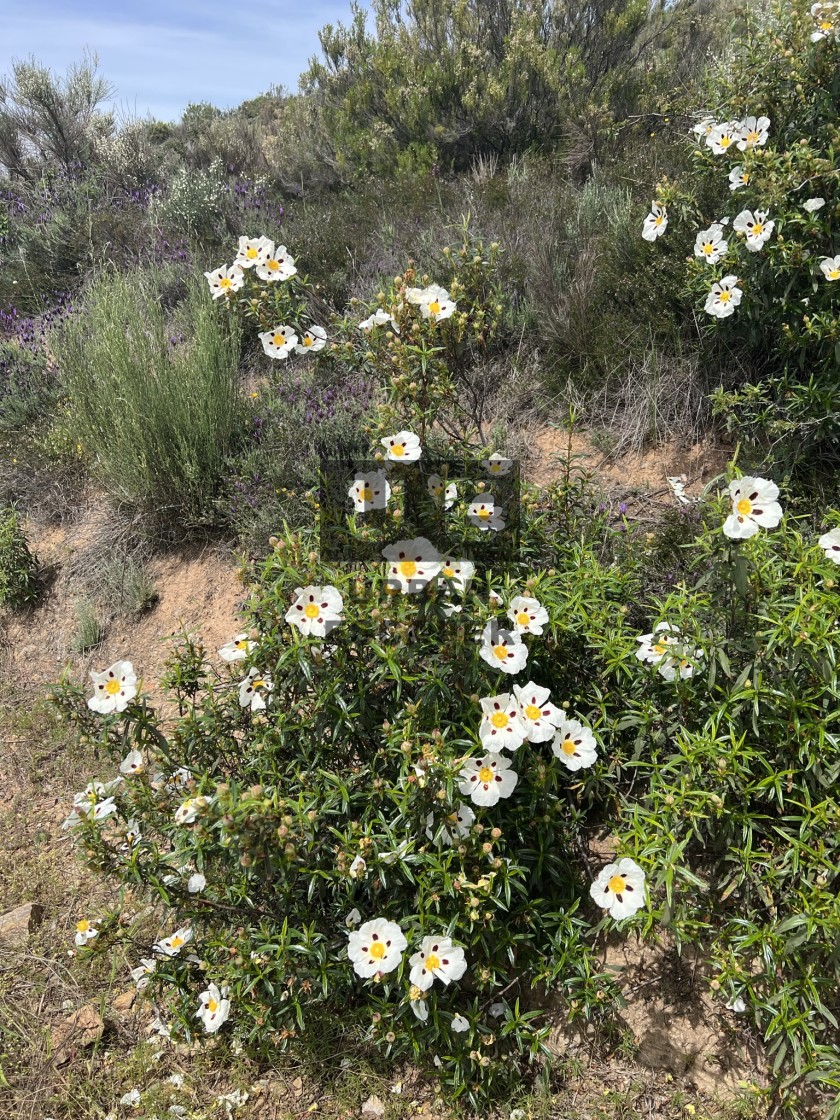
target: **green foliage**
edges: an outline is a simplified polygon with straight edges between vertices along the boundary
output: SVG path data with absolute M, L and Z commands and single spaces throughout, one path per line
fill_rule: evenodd
M 24 345 L 16 340 L 0 341 L 0 428 L 12 431 L 21 427 L 42 413 L 58 399 L 59 391 L 54 371 L 50 370 L 47 359 L 41 348 Z
M 104 274 L 90 288 L 81 312 L 67 323 L 55 344 L 78 440 L 91 462 L 91 469 L 112 499 L 144 511 L 152 525 L 183 529 L 213 522 L 218 516 L 213 504 L 226 473 L 226 463 L 242 433 L 246 413 L 238 385 L 239 340 L 237 331 L 219 319 L 203 285 L 191 288 L 182 309 L 184 341 L 173 335 L 152 276 L 139 271 L 129 276 Z
M 424 171 L 437 162 L 447 169 L 466 169 L 475 155 L 492 152 L 505 157 L 534 147 L 551 148 L 564 141 L 582 149 L 574 158 L 584 166 L 601 157 L 603 142 L 638 106 L 659 49 L 667 47 L 670 35 L 699 5 L 680 3 L 667 13 L 643 0 L 590 0 L 586 5 L 538 0 L 510 4 L 489 0 L 436 4 L 424 1 L 405 8 L 383 0 L 374 5 L 375 34 L 366 31 L 365 12 L 355 4 L 350 25 L 327 25 L 320 34 L 323 59 L 313 59 L 301 85 L 315 107 L 322 131 L 329 140 L 337 167 L 346 176 Z
M 39 596 L 38 573 L 38 562 L 28 545 L 20 517 L 14 509 L 0 509 L 0 603 L 14 607 L 29 606 L 34 604 Z
M 0 81 L 0 165 L 12 178 L 34 183 L 46 169 L 62 168 L 67 173 L 92 162 L 98 143 L 113 130 L 113 116 L 99 111 L 99 107 L 113 92 L 108 82 L 97 73 L 98 61 L 95 55 L 71 67 L 63 79 L 57 77 L 33 58 L 13 63 L 11 76 Z
M 223 220 L 226 200 L 226 178 L 221 159 L 216 157 L 205 171 L 181 167 L 174 173 L 165 194 L 154 199 L 150 208 L 150 219 L 168 230 L 178 231 L 183 235 L 208 240 L 218 235 L 219 228 Z
M 75 605 L 77 628 L 73 643 L 74 652 L 84 653 L 97 647 L 102 642 L 104 630 L 96 605 L 92 600 L 86 598 L 78 601 Z

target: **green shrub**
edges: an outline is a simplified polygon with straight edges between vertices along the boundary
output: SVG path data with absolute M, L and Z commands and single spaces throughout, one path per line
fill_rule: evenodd
M 657 197 L 669 207 L 669 230 L 653 249 L 674 260 L 690 257 L 683 288 L 706 335 L 717 336 L 729 347 L 750 355 L 754 383 L 717 394 L 716 407 L 731 429 L 767 447 L 770 458 L 835 472 L 839 409 L 837 388 L 840 365 L 840 327 L 836 313 L 836 286 L 821 264 L 836 255 L 840 215 L 835 190 L 840 142 L 836 112 L 836 77 L 840 46 L 834 34 L 812 43 L 815 21 L 806 0 L 797 0 L 754 13 L 730 57 L 710 74 L 707 105 L 710 125 L 765 117 L 769 128 L 757 130 L 755 142 L 723 139 L 726 151 L 713 151 L 701 126 L 691 170 L 675 182 L 662 180 Z M 721 318 L 707 306 L 715 284 L 731 276 L 738 282 Z M 726 252 L 705 258 L 695 250 L 695 236 L 716 229 L 726 242 Z M 737 227 L 747 221 L 759 222 L 764 233 L 752 239 Z
M 181 308 L 183 336 L 173 335 L 152 276 L 139 271 L 128 275 L 104 274 L 91 286 L 80 313 L 67 323 L 55 345 L 79 443 L 90 459 L 92 471 L 113 499 L 145 512 L 153 524 L 190 529 L 219 519 L 214 503 L 225 477 L 227 461 L 244 429 L 245 411 L 238 383 L 239 340 L 237 331 L 219 319 L 203 285 L 194 285 Z
M 14 607 L 33 605 L 39 596 L 38 576 L 39 565 L 37 559 L 30 550 L 20 519 L 15 510 L 0 510 L 0 604 L 7 604 Z

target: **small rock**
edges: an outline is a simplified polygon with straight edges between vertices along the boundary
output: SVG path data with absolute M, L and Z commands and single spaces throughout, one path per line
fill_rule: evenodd
M 378 1096 L 372 1094 L 361 1106 L 361 1116 L 378 1118 L 383 1117 L 385 1110 L 385 1106 Z
M 296 1097 L 300 1097 L 302 1095 L 303 1087 L 302 1079 L 299 1076 L 292 1081 L 292 1086 Z
M 21 945 L 25 943 L 29 936 L 40 924 L 43 918 L 43 907 L 36 903 L 29 902 L 21 905 L 0 915 L 0 941 L 14 945 Z
M 79 1049 L 92 1045 L 100 1039 L 104 1030 L 104 1021 L 93 1004 L 82 1007 L 53 1029 L 52 1034 L 53 1059 L 56 1066 L 64 1065 L 71 1060 Z
M 132 988 L 121 993 L 113 999 L 112 1006 L 113 1010 L 122 1012 L 131 1009 L 135 1001 L 137 993 L 136 989 Z

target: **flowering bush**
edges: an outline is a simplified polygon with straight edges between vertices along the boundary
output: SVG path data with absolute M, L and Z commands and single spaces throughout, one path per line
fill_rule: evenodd
M 834 85 L 840 48 L 834 30 L 820 30 L 837 20 L 837 5 L 794 0 L 752 15 L 733 55 L 711 76 L 706 117 L 695 126 L 694 167 L 678 181 L 661 181 L 650 217 L 645 219 L 642 237 L 652 240 L 667 228 L 656 249 L 671 242 L 671 252 L 692 256 L 686 275 L 686 295 L 700 314 L 727 321 L 716 327 L 730 345 L 735 341 L 753 354 L 763 378 L 760 382 L 717 394 L 716 407 L 730 428 L 783 445 L 792 461 L 818 452 L 836 464 L 838 425 L 837 375 L 840 353 L 835 262 L 840 224 L 840 205 L 836 193 L 838 137 Z
M 355 362 L 380 377 L 381 393 L 369 416 L 366 467 L 347 466 L 330 529 L 356 548 L 376 542 L 375 561 L 334 562 L 311 526 L 271 538 L 271 553 L 254 567 L 245 627 L 214 655 L 185 638 L 163 679 L 180 713 L 172 722 L 150 707 L 129 660 L 92 673 L 92 696 L 65 682 L 56 698 L 82 731 L 119 762 L 119 774 L 78 793 L 69 820 L 94 865 L 155 895 L 168 910 L 165 937 L 137 947 L 137 984 L 168 998 L 171 1029 L 185 1034 L 231 1032 L 255 1050 L 273 1051 L 337 1028 L 434 1068 L 449 1093 L 478 1104 L 518 1077 L 541 1052 L 549 1027 L 545 992 L 570 1016 L 599 1017 L 609 1011 L 611 987 L 594 954 L 602 932 L 670 928 L 678 943 L 700 940 L 711 952 L 711 989 L 744 1006 L 763 1030 L 784 1086 L 802 1075 L 828 1088 L 840 1087 L 832 996 L 840 979 L 836 954 L 840 753 L 831 703 L 838 690 L 834 601 L 840 538 L 836 515 L 797 520 L 773 480 L 743 474 L 707 495 L 684 525 L 682 579 L 659 599 L 658 543 L 607 521 L 571 463 L 561 481 L 544 492 L 523 484 L 516 501 L 514 460 L 483 446 L 475 398 L 465 397 L 473 353 L 493 339 L 499 322 L 483 254 L 462 258 L 474 277 L 439 283 L 410 269 L 380 293 L 356 329 L 368 350 L 312 320 L 304 282 L 286 248 L 264 238 L 241 238 L 236 261 L 207 272 L 207 296 L 241 315 L 273 368 L 291 361 Z M 605 820 L 612 827 L 616 859 L 590 857 L 588 834 Z M 412 492 L 436 542 L 419 533 L 402 498 Z M 426 472 L 444 454 L 460 464 L 458 473 Z M 118 926 L 98 924 L 91 945 L 106 945 Z

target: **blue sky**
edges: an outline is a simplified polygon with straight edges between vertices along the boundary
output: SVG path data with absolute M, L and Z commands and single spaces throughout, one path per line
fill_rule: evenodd
M 101 72 L 116 86 L 114 106 L 126 113 L 176 120 L 188 102 L 209 101 L 221 108 L 231 107 L 278 84 L 295 91 L 298 77 L 312 55 L 320 53 L 317 32 L 325 23 L 350 22 L 350 0 L 259 0 L 249 3 L 239 0 L 63 0 L 1 0 L 0 7 L 0 75 L 9 73 L 12 60 L 31 56 L 60 73 L 81 57 L 86 47 L 98 54 Z

